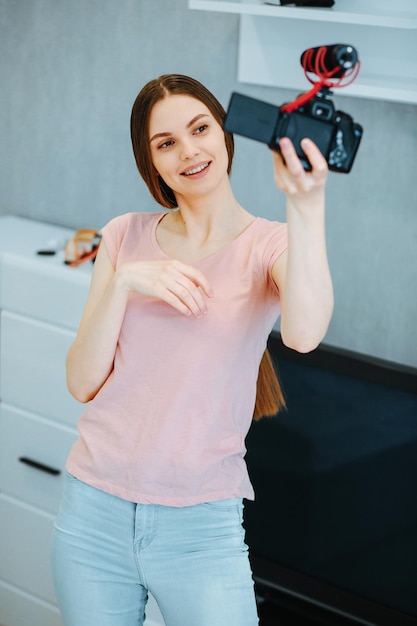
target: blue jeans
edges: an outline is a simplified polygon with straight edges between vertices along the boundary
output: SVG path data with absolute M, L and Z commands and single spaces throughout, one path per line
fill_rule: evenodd
M 258 621 L 252 577 L 242 523 L 243 505 L 241 500 L 236 498 L 181 508 L 131 503 L 91 487 L 68 474 L 62 502 L 55 524 L 52 547 L 52 566 L 58 602 L 65 626 L 141 626 L 144 622 L 148 591 L 154 596 L 167 626 L 256 626 Z

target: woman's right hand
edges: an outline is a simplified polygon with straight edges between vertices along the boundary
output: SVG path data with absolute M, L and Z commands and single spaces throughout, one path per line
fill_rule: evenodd
M 198 318 L 207 314 L 206 298 L 213 298 L 213 291 L 204 274 L 194 267 L 173 259 L 157 261 L 149 261 L 126 263 L 117 270 L 118 279 L 127 290 L 155 297 L 167 303 L 184 315 L 193 315 Z

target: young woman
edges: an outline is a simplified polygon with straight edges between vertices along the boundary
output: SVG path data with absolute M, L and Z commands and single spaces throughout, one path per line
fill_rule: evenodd
M 333 306 L 332 287 L 325 247 L 324 198 L 327 164 L 316 146 L 308 139 L 302 143 L 313 169 L 305 172 L 289 139 L 280 140 L 281 154 L 272 153 L 276 184 L 287 196 L 287 224 L 272 222 L 249 213 L 235 200 L 229 180 L 233 151 L 233 138 L 221 129 L 225 111 L 211 93 L 195 79 L 179 75 L 165 75 L 146 84 L 134 103 L 131 120 L 132 144 L 138 168 L 153 196 L 166 210 L 159 213 L 133 213 L 117 217 L 105 226 L 82 321 L 67 358 L 67 385 L 76 399 L 89 403 L 79 421 L 80 436 L 69 454 L 67 483 L 54 531 L 53 566 L 58 600 L 65 626 L 138 626 L 143 624 L 148 591 L 155 597 L 167 626 L 255 626 L 258 622 L 252 579 L 242 525 L 243 498 L 254 498 L 244 459 L 246 435 L 253 417 L 259 368 L 269 334 L 280 312 L 282 338 L 287 345 L 303 353 L 316 347 L 326 332 Z

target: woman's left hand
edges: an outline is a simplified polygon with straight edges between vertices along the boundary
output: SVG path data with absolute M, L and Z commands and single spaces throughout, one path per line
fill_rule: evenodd
M 304 170 L 303 166 L 296 152 L 292 142 L 288 137 L 280 138 L 279 145 L 281 153 L 273 151 L 274 171 L 274 177 L 276 185 L 290 198 L 294 200 L 304 198 L 309 200 L 323 190 L 326 182 L 328 169 L 327 162 L 314 142 L 310 139 L 306 138 L 301 141 L 301 146 L 307 157 L 312 167 L 311 171 Z

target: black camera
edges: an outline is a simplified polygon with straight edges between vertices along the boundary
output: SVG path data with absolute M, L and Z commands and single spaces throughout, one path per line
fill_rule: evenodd
M 225 131 L 245 136 L 265 143 L 272 149 L 279 151 L 279 140 L 283 137 L 290 137 L 304 168 L 309 171 L 311 166 L 300 145 L 302 139 L 308 137 L 317 145 L 327 162 L 330 170 L 346 174 L 351 170 L 363 133 L 363 128 L 353 121 L 352 117 L 341 111 L 336 110 L 330 98 L 332 93 L 328 86 L 341 86 L 332 84 L 329 80 L 332 76 L 341 80 L 345 73 L 353 69 L 357 61 L 356 51 L 350 46 L 336 44 L 332 46 L 310 49 L 302 54 L 301 62 L 306 72 L 313 71 L 321 77 L 321 81 L 309 92 L 301 95 L 293 102 L 280 107 L 237 93 L 232 94 L 223 127 Z

